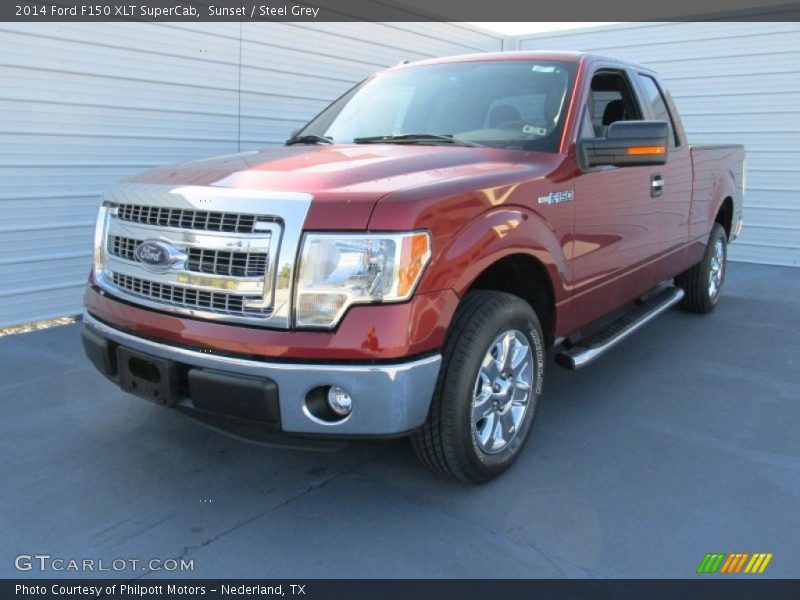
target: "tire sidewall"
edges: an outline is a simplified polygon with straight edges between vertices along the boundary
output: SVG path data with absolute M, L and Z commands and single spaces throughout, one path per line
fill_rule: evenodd
M 533 310 L 520 299 L 481 323 L 476 324 L 479 328 L 479 334 L 474 347 L 467 350 L 468 357 L 460 366 L 447 374 L 445 390 L 449 390 L 450 400 L 454 405 L 454 433 L 461 460 L 467 461 L 471 469 L 487 479 L 493 477 L 509 468 L 520 454 L 528 439 L 536 415 L 544 381 L 545 359 L 545 347 L 540 324 Z M 481 449 L 472 431 L 472 404 L 475 383 L 484 357 L 497 336 L 507 330 L 516 330 L 524 334 L 530 345 L 534 363 L 534 383 L 527 410 L 519 430 L 507 447 L 497 453 L 490 454 Z
M 704 258 L 702 271 L 700 272 L 703 292 L 710 309 L 715 307 L 718 303 L 722 295 L 722 291 L 727 274 L 727 258 L 728 254 L 727 241 L 727 237 L 724 228 L 716 223 L 712 230 L 706 250 L 706 255 Z M 722 239 L 723 257 L 723 267 L 721 280 L 716 294 L 712 297 L 708 293 L 712 259 L 717 241 Z

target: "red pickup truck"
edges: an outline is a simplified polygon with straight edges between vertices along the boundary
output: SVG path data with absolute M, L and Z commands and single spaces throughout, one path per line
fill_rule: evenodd
M 409 435 L 421 462 L 440 473 L 468 482 L 488 481 L 510 467 L 530 435 L 540 398 L 549 347 L 557 364 L 573 369 L 585 365 L 675 303 L 696 314 L 714 310 L 724 281 L 728 242 L 740 233 L 745 170 L 741 145 L 689 146 L 676 108 L 656 74 L 644 67 L 596 55 L 577 53 L 523 52 L 471 55 L 399 65 L 372 76 L 344 94 L 287 141 L 287 145 L 156 169 L 115 185 L 105 193 L 97 222 L 93 270 L 86 293 L 83 338 L 86 353 L 100 371 L 127 391 L 188 414 L 213 427 L 251 440 L 313 444 L 315 439 Z

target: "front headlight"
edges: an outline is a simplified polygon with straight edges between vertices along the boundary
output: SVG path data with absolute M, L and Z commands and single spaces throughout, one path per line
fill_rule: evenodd
M 397 302 L 405 300 L 411 296 L 430 257 L 430 238 L 425 231 L 393 234 L 349 234 L 307 233 L 304 237 L 296 289 L 295 308 L 295 325 L 299 327 L 328 328 L 335 327 L 348 307 L 356 303 Z

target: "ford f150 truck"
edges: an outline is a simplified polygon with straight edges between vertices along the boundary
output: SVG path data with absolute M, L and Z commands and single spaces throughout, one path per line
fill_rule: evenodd
M 639 65 L 583 53 L 523 52 L 471 55 L 399 65 L 372 76 L 341 96 L 281 146 L 160 168 L 122 182 L 105 192 L 97 221 L 93 269 L 85 298 L 83 347 L 95 366 L 124 390 L 188 414 L 213 427 L 251 440 L 318 443 L 310 439 L 409 435 L 421 462 L 439 473 L 472 483 L 490 480 L 512 465 L 529 437 L 542 392 L 548 348 L 558 364 L 573 369 L 585 365 L 677 302 L 689 312 L 709 313 L 717 306 L 726 271 L 727 244 L 739 234 L 745 183 L 744 149 L 736 145 L 690 146 L 674 103 L 654 72 Z

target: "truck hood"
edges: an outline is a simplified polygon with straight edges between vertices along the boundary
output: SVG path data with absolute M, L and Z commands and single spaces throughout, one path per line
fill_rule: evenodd
M 380 144 L 326 146 L 282 146 L 157 168 L 133 177 L 127 182 L 146 184 L 212 186 L 231 188 L 311 193 L 325 219 L 337 219 L 328 226 L 349 229 L 365 228 L 375 204 L 384 196 L 394 191 L 431 186 L 456 179 L 462 183 L 473 178 L 483 182 L 496 176 L 511 177 L 524 173 L 525 180 L 544 175 L 553 169 L 555 156 L 498 149 L 449 146 Z M 339 204 L 347 204 L 347 218 L 338 223 Z

